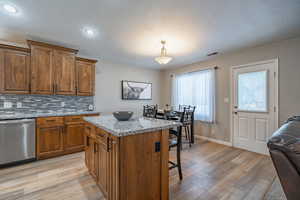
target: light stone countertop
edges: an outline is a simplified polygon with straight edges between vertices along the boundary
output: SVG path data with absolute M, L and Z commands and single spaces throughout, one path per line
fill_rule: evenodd
M 44 112 L 26 113 L 20 113 L 4 114 L 0 114 L 0 120 L 18 119 L 33 118 L 44 117 L 61 116 L 67 116 L 78 115 L 93 114 L 97 114 L 100 112 L 92 111 L 60 111 L 56 112 L 52 111 L 54 112 Z
M 102 115 L 104 116 L 90 117 L 84 117 L 84 120 L 110 133 L 115 136 L 120 137 L 148 132 L 150 132 L 160 130 L 167 129 L 180 126 L 181 124 L 180 122 L 150 118 L 142 117 L 134 117 L 128 121 L 119 121 L 115 119 L 113 115 Z

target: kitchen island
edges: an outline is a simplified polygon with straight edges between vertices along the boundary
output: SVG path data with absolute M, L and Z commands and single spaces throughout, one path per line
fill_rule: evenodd
M 181 125 L 178 122 L 141 117 L 132 119 L 128 121 L 118 122 L 111 114 L 97 117 L 85 117 L 85 150 L 86 156 L 85 161 L 90 173 L 94 178 L 107 200 L 165 200 L 169 199 L 169 171 L 168 164 L 169 156 L 168 143 L 169 129 Z

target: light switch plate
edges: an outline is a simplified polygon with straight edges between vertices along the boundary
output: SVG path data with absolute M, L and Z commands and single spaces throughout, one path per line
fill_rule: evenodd
M 12 102 L 4 102 L 4 108 L 12 108 Z
M 223 99 L 225 100 L 224 101 L 225 103 L 229 103 L 229 98 L 227 97 Z
M 61 102 L 61 107 L 65 107 L 65 102 Z

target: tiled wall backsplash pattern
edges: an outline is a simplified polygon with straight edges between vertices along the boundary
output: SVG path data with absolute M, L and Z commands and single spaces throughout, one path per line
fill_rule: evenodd
M 68 112 L 87 111 L 89 106 L 90 105 L 94 105 L 93 97 L 70 96 L 52 95 L 0 95 L 0 114 L 26 113 L 30 114 L 31 113 L 39 113 L 64 112 Z M 12 106 L 11 108 L 4 108 L 5 102 L 11 102 Z M 22 104 L 21 108 L 17 107 L 18 102 Z

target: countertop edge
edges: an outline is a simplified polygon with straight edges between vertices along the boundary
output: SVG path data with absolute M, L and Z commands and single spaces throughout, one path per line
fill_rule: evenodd
M 71 113 L 73 112 L 67 113 L 50 113 L 32 114 L 27 114 L 13 115 L 5 117 L 0 115 L 0 120 L 5 120 L 22 119 L 31 118 L 48 117 L 56 117 L 65 116 L 82 115 L 97 114 L 101 114 L 100 112 L 94 111 L 87 111 L 85 112 L 77 112 Z
M 124 137 L 132 135 L 147 133 L 155 131 L 168 129 L 173 128 L 180 126 L 180 124 L 175 124 L 169 125 L 162 127 L 149 128 L 141 130 L 135 131 L 133 131 L 117 132 L 113 130 L 100 125 L 88 119 L 87 120 L 85 116 L 83 119 L 87 122 L 90 123 L 98 128 L 103 129 L 103 130 L 108 132 L 117 137 Z M 178 123 L 180 123 L 179 121 Z

